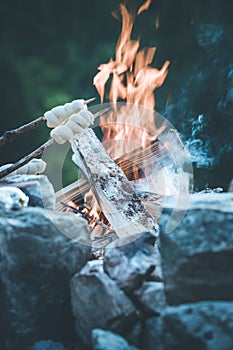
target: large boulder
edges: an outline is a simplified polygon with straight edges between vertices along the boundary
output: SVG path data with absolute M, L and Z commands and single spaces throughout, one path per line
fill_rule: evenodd
M 228 188 L 228 192 L 231 192 L 232 194 L 233 190 L 233 178 L 230 183 Z
M 145 233 L 143 236 L 134 241 L 122 246 L 106 249 L 104 257 L 104 271 L 109 275 L 111 279 L 115 280 L 119 287 L 128 293 L 130 293 L 142 285 L 143 281 L 147 279 L 156 279 L 160 282 L 162 280 L 160 255 L 157 246 L 154 245 L 156 238 L 149 233 Z
M 86 221 L 71 213 L 58 213 L 37 207 L 29 207 L 14 211 L 6 211 L 0 214 L 0 293 L 1 297 L 0 308 L 0 348 L 5 350 L 20 349 L 27 349 L 36 341 L 40 339 L 49 339 L 66 343 L 72 342 L 75 337 L 70 303 L 69 280 L 76 272 L 80 270 L 89 258 L 91 253 L 87 244 L 89 233 Z M 67 235 L 74 239 L 69 239 Z
M 183 220 L 175 230 L 170 233 L 166 233 L 166 226 L 172 211 L 167 207 L 160 218 L 160 224 L 161 230 L 160 235 L 162 264 L 165 283 L 165 288 L 168 304 L 179 304 L 185 302 L 191 302 L 205 300 L 233 300 L 233 276 L 232 272 L 233 260 L 233 193 L 224 193 L 222 194 L 208 194 L 194 195 L 191 202 L 189 209 Z
M 92 332 L 92 342 L 93 350 L 136 350 L 138 349 L 133 346 L 129 345 L 127 341 L 122 337 L 119 335 L 109 331 L 107 331 L 100 329 L 94 329 Z
M 134 291 L 134 297 L 135 301 L 142 312 L 149 315 L 151 314 L 155 314 L 157 315 L 161 314 L 166 306 L 166 300 L 164 290 L 164 283 L 160 282 L 152 281 L 144 281 L 141 287 L 138 289 Z
M 161 317 L 155 317 L 147 319 L 145 323 L 144 332 L 142 339 L 141 350 L 188 350 L 186 349 L 195 350 L 231 350 L 233 346 L 233 302 L 200 302 L 196 303 L 170 307 L 166 309 Z
M 29 198 L 29 206 L 36 206 L 43 207 L 50 210 L 55 210 L 55 198 L 53 186 L 45 175 L 15 175 L 13 176 L 9 176 L 4 179 L 1 183 L 3 185 L 7 185 L 16 186 L 20 188 Z
M 72 308 L 76 323 L 76 332 L 78 337 L 86 345 L 91 345 L 91 331 L 96 328 L 99 328 L 119 333 L 124 335 L 131 332 L 137 318 L 137 312 L 133 303 L 107 274 L 104 273 L 101 260 L 94 260 L 87 263 L 82 270 L 73 277 L 71 281 L 71 294 Z
M 47 341 L 39 341 L 33 344 L 33 346 L 29 349 L 32 350 L 65 350 L 65 348 L 63 344 L 58 342 L 56 342 L 49 340 L 45 340 Z

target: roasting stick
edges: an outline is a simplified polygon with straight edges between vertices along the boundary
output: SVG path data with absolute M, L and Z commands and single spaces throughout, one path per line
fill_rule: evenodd
M 38 117 L 38 118 L 30 122 L 15 129 L 10 130 L 6 131 L 5 132 L 1 137 L 0 135 L 0 146 L 2 146 L 9 142 L 13 141 L 17 136 L 21 135 L 30 130 L 35 128 L 45 122 L 46 122 L 46 120 L 45 116 L 41 116 L 43 117 Z M 96 97 L 88 99 L 83 102 L 87 105 L 94 101 L 96 98 Z
M 0 171 L 0 179 L 3 178 L 24 165 L 28 163 L 28 162 L 42 154 L 42 153 L 52 145 L 56 143 L 55 142 L 53 139 L 49 139 L 49 140 L 40 146 L 35 150 L 29 154 L 22 158 L 11 166 L 4 170 Z M 106 109 L 101 110 L 94 114 L 94 118 L 96 118 L 109 110 L 109 108 L 104 108 Z

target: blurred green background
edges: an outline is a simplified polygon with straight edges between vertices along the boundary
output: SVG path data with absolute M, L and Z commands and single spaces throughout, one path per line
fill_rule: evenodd
M 77 98 L 89 98 L 98 95 L 92 84 L 93 77 L 97 72 L 98 65 L 108 61 L 110 57 L 114 57 L 114 49 L 121 27 L 120 23 L 110 13 L 118 8 L 119 0 L 89 0 L 81 1 L 69 0 L 65 1 L 43 0 L 38 1 L 28 0 L 9 0 L 1 3 L 0 12 L 1 35 L 0 40 L 0 68 L 1 134 L 6 130 L 16 127 L 32 120 L 56 105 L 63 104 Z M 197 167 L 197 187 L 201 188 L 208 185 L 227 186 L 232 176 L 232 125 L 233 89 L 232 79 L 233 75 L 232 46 L 232 5 L 231 1 L 207 0 L 202 1 L 196 0 L 154 0 L 149 10 L 138 17 L 133 34 L 136 39 L 140 34 L 141 46 L 158 46 L 154 65 L 160 67 L 166 58 L 171 61 L 168 77 L 164 85 L 156 92 L 157 110 L 165 115 L 178 129 L 187 141 L 197 136 L 207 150 L 206 157 L 216 158 L 211 166 Z M 1 164 L 13 162 L 34 149 L 47 140 L 49 132 L 45 125 L 20 137 L 11 144 L 1 147 Z M 199 134 L 193 136 L 193 124 L 198 116 L 203 113 L 205 117 Z M 64 175 L 67 183 L 73 180 L 74 174 L 73 166 L 69 163 Z M 135 10 L 143 1 L 130 0 L 125 2 L 128 7 Z M 159 16 L 159 30 L 155 29 L 155 16 Z M 165 106 L 169 97 L 170 107 Z M 211 23 L 212 27 L 204 26 Z

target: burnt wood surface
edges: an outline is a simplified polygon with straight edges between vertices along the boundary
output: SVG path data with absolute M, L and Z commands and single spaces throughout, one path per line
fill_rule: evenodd
M 72 141 L 72 149 L 74 153 L 73 160 L 77 166 L 81 169 L 88 181 L 104 214 L 120 238 L 123 238 L 149 231 L 156 235 L 158 230 L 158 225 L 145 207 L 124 173 L 120 168 L 110 157 L 106 152 L 103 146 L 94 133 L 92 129 L 87 129 L 77 138 Z

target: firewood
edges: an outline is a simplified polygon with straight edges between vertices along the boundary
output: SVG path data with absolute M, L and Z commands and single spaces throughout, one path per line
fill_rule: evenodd
M 148 231 L 156 235 L 158 230 L 158 226 L 141 201 L 123 172 L 119 167 L 110 157 L 106 152 L 103 146 L 91 129 L 87 129 L 71 142 L 73 153 L 74 151 L 73 160 L 76 165 L 80 168 L 87 179 L 105 216 L 120 238 L 130 237 L 132 235 L 141 234 Z
M 145 177 L 144 170 L 144 163 L 153 159 L 153 163 L 156 163 L 157 169 L 160 169 L 165 166 L 171 163 L 172 159 L 167 148 L 160 142 L 159 138 L 157 138 L 151 142 L 151 143 L 144 147 L 139 147 L 131 152 L 127 153 L 120 157 L 113 160 L 121 167 L 124 172 L 129 180 L 134 180 Z
M 92 216 L 86 213 L 79 209 L 67 204 L 63 202 L 60 203 L 65 207 L 70 209 L 74 212 L 78 214 L 79 214 L 86 219 L 90 220 L 94 222 L 98 225 L 100 226 L 106 230 L 111 230 L 109 226 L 106 225 L 100 221 L 96 219 Z

